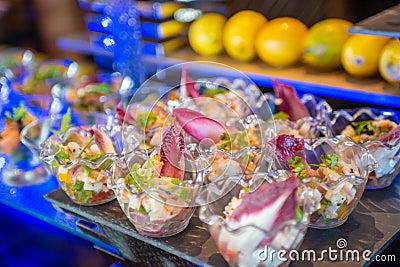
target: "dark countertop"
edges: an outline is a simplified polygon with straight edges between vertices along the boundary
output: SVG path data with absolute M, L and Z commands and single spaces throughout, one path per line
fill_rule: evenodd
M 207 266 L 228 266 L 218 251 L 206 228 L 195 215 L 186 230 L 175 236 L 167 238 L 151 238 L 139 235 L 125 216 L 116 201 L 103 205 L 92 207 L 79 206 L 71 202 L 65 194 L 58 187 L 57 180 L 53 177 L 43 184 L 21 187 L 13 187 L 0 183 L 0 203 L 14 208 L 83 238 L 95 244 L 100 244 L 105 241 L 116 247 L 126 259 L 133 261 L 146 261 L 141 263 L 155 266 L 151 262 L 156 261 L 163 266 L 173 263 L 177 266 L 184 266 L 192 264 Z M 358 205 L 345 224 L 337 228 L 326 230 L 309 229 L 299 252 L 308 249 L 315 249 L 318 254 L 324 249 L 337 249 L 336 243 L 339 238 L 344 238 L 347 242 L 346 250 L 370 250 L 375 254 L 381 253 L 385 246 L 394 240 L 400 229 L 400 179 L 396 179 L 392 186 L 381 190 L 366 190 Z M 86 221 L 97 224 L 103 233 L 99 235 L 93 235 L 78 225 Z M 342 261 L 331 262 L 327 260 L 320 262 L 314 262 L 313 266 L 363 265 L 365 261 L 354 263 Z M 312 266 L 311 262 L 292 262 L 291 266 Z
M 121 250 L 125 250 L 125 256 L 151 266 L 166 266 L 166 262 L 180 266 L 185 266 L 191 263 L 203 266 L 228 266 L 220 255 L 205 225 L 194 215 L 187 229 L 175 236 L 166 238 L 151 238 L 140 235 L 125 216 L 116 201 L 103 205 L 92 207 L 79 206 L 71 202 L 62 190 L 56 190 L 47 195 L 47 199 L 59 207 L 80 217 L 87 221 L 95 223 L 104 231 L 110 242 Z M 368 263 L 362 257 L 362 252 L 369 250 L 371 259 L 375 255 L 381 253 L 383 248 L 394 239 L 400 228 L 400 182 L 398 178 L 391 187 L 379 190 L 365 191 L 363 196 L 358 205 L 351 215 L 346 223 L 339 227 L 327 230 L 309 229 L 299 252 L 313 249 L 317 255 L 323 255 L 321 250 L 337 250 L 332 257 L 338 255 L 338 260 L 332 262 L 326 253 L 323 261 L 308 262 L 306 261 L 292 262 L 291 266 L 328 266 L 353 265 L 359 266 Z M 344 252 L 353 250 L 357 250 L 360 256 L 360 261 L 346 261 L 344 255 L 340 261 L 340 250 Z M 337 244 L 338 240 L 345 240 L 346 246 L 339 250 Z M 157 258 L 154 263 L 151 258 L 155 252 Z

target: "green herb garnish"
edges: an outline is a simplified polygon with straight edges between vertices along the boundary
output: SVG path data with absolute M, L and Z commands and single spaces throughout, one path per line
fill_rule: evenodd
M 335 151 L 332 155 L 328 154 L 324 155 L 321 155 L 320 158 L 322 162 L 322 165 L 331 169 L 332 168 L 338 164 L 339 158 L 338 154 L 335 153 Z
M 222 94 L 226 92 L 227 90 L 225 88 L 221 87 L 216 87 L 218 88 L 207 89 L 206 88 L 203 92 L 204 95 L 209 97 L 213 97 L 218 94 Z
M 150 112 L 143 113 L 138 115 L 136 120 L 137 126 L 143 128 L 147 129 L 147 128 L 151 127 L 152 124 L 156 122 L 158 116 L 154 113 L 150 111 Z
M 150 214 L 150 211 L 146 211 L 144 207 L 141 205 L 138 210 L 138 212 L 144 214 L 144 215 L 148 215 L 149 212 Z
M 81 193 L 79 201 L 83 203 L 85 203 L 89 202 L 89 201 L 93 196 L 93 191 L 91 190 L 83 190 Z
M 296 221 L 301 221 L 301 220 L 303 216 L 303 212 L 301 208 L 297 205 L 296 206 L 296 216 L 295 214 L 296 218 Z
M 112 89 L 111 88 L 108 84 L 102 83 L 100 84 L 95 84 L 89 85 L 89 90 L 91 93 L 106 94 L 110 94 L 112 93 Z
M 249 145 L 248 138 L 248 130 L 243 130 L 245 131 L 229 135 L 228 133 L 223 133 L 220 138 L 221 141 L 216 144 L 217 148 L 222 149 L 228 150 L 232 150 L 232 147 L 235 142 L 239 148 L 242 148 Z
M 180 183 L 180 179 L 176 178 L 172 178 L 171 180 L 170 178 L 170 182 L 175 185 L 179 185 Z
M 289 158 L 289 165 L 293 168 L 292 171 L 296 177 L 297 176 L 299 178 L 304 178 L 308 177 L 308 172 L 302 158 L 298 156 L 293 157 Z
M 50 68 L 40 69 L 35 73 L 35 78 L 39 81 L 43 81 L 47 79 L 51 79 L 58 78 L 62 76 L 62 73 L 60 69 L 56 67 L 48 67 Z
M 105 155 L 105 152 L 102 151 L 98 154 L 86 154 L 84 158 L 84 159 L 94 162 L 96 161 L 104 155 Z
M 289 115 L 286 113 L 281 111 L 277 113 L 276 112 L 273 116 L 273 119 L 278 120 L 287 120 L 289 119 Z
M 80 158 L 85 150 L 86 150 L 93 141 L 94 140 L 94 136 L 92 136 L 88 142 L 88 143 L 85 144 L 85 145 L 80 152 L 77 157 Z
M 58 131 L 52 130 L 52 133 L 57 135 L 61 135 L 62 138 L 64 135 L 72 126 L 70 123 L 71 123 L 71 112 L 70 107 L 67 112 L 63 115 L 61 123 L 61 126 L 59 130 Z
M 93 191 L 91 190 L 84 190 L 84 183 L 80 181 L 78 181 L 74 184 L 67 184 L 67 187 L 71 189 L 75 192 L 75 196 L 78 198 L 79 202 L 86 203 L 93 197 Z
M 22 120 L 27 118 L 26 117 L 28 116 L 28 112 L 26 111 L 25 107 L 21 102 L 20 104 L 17 108 L 13 108 L 12 113 L 13 114 L 6 114 L 6 117 L 11 120 L 16 121 Z
M 180 200 L 184 202 L 186 202 L 188 200 L 189 192 L 186 187 L 181 187 L 176 194 L 179 200 Z
M 358 136 L 362 134 L 363 133 L 373 132 L 377 130 L 379 127 L 373 125 L 374 120 L 368 120 L 370 121 L 352 122 L 351 124 L 355 131 Z
M 89 177 L 90 177 L 92 169 L 89 167 L 85 165 L 82 165 L 83 170 L 86 172 Z
M 54 155 L 54 156 L 59 158 L 60 161 L 65 162 L 70 160 L 70 155 L 67 153 L 66 153 L 64 148 L 60 148 Z

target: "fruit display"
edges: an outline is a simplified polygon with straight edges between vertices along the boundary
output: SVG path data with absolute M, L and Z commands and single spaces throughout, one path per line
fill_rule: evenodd
M 255 39 L 261 26 L 265 24 L 267 20 L 263 15 L 255 11 L 249 10 L 245 10 L 237 13 L 230 17 L 226 23 L 223 30 L 223 44 L 226 51 L 229 56 L 235 59 L 242 61 L 250 61 L 256 57 L 255 44 Z
M 339 18 L 327 18 L 316 22 L 308 28 L 302 21 L 293 17 L 268 18 L 255 10 L 242 10 L 227 18 L 215 13 L 207 13 L 192 23 L 189 27 L 189 45 L 196 53 L 202 56 L 208 56 L 207 60 L 214 59 L 229 62 L 229 58 L 238 62 L 239 67 L 242 62 L 250 65 L 254 63 L 261 67 L 257 59 L 266 64 L 266 67 L 279 68 L 309 68 L 321 73 L 328 73 L 340 71 L 357 79 L 373 78 L 379 74 L 382 79 L 391 84 L 399 84 L 399 71 L 398 62 L 400 46 L 399 41 L 388 37 L 360 34 L 352 34 L 347 31 L 354 25 L 350 21 Z
M 220 54 L 223 50 L 222 35 L 223 28 L 225 24 L 226 18 L 222 15 L 215 13 L 207 13 L 202 16 L 192 23 L 189 29 L 188 36 L 189 43 L 192 49 L 197 53 L 201 55 L 208 56 L 212 56 Z
M 309 30 L 305 39 L 303 51 L 303 58 L 305 63 L 319 70 L 334 70 L 341 67 L 341 54 L 344 43 L 348 39 L 350 35 L 347 31 L 352 25 L 350 22 L 342 19 L 334 18 L 329 18 L 315 23 Z
M 388 42 L 383 48 L 380 55 L 379 60 L 379 72 L 382 77 L 387 81 L 391 83 L 400 83 L 400 41 L 393 39 Z
M 257 34 L 255 42 L 257 54 L 261 60 L 274 67 L 286 67 L 294 65 L 300 60 L 302 53 L 304 39 L 308 30 L 306 25 L 297 19 L 288 17 L 280 17 L 272 20 L 263 25 Z
M 358 34 L 354 34 L 346 41 L 343 47 L 342 54 L 342 60 L 343 68 L 351 75 L 357 77 L 367 77 L 375 75 L 378 73 L 378 67 L 379 57 L 382 49 L 389 40 L 390 39 L 386 37 Z

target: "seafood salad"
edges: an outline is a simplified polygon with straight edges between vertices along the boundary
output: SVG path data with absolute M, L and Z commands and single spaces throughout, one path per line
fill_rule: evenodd
M 115 185 L 111 185 L 123 210 L 138 231 L 146 235 L 153 236 L 168 236 L 181 231 L 186 227 L 190 218 L 194 211 L 190 205 L 191 197 L 190 199 L 191 189 L 184 181 L 185 169 L 185 163 L 184 156 L 185 144 L 183 136 L 179 131 L 175 124 L 171 124 L 163 134 L 161 146 L 159 152 L 155 149 L 148 157 L 144 155 L 138 159 L 135 159 L 127 164 L 137 161 L 131 165 L 129 173 L 124 177 L 116 177 Z
M 109 105 L 114 109 L 117 101 L 119 101 L 119 95 L 117 95 L 122 83 L 122 77 L 118 72 L 110 75 L 106 74 L 100 74 L 96 76 L 84 76 L 75 82 L 73 83 L 67 81 L 67 85 L 63 97 L 66 101 L 70 103 L 74 109 L 80 112 L 84 111 L 89 112 L 103 112 L 107 103 Z M 111 96 L 102 101 L 101 98 L 106 96 Z M 57 92 L 52 93 L 57 95 Z
M 347 204 L 351 203 L 355 197 L 357 190 L 357 185 L 350 181 L 346 180 L 334 187 L 327 187 L 325 188 L 317 184 L 310 184 L 317 202 L 322 203 L 318 211 L 318 216 L 322 216 L 323 220 L 341 219 L 346 217 L 348 215 Z M 289 163 L 292 168 L 294 174 L 301 179 L 311 177 L 319 178 L 323 183 L 328 185 L 337 183 L 344 175 L 360 175 L 355 172 L 352 166 L 340 160 L 338 154 L 334 153 L 330 155 L 321 155 L 320 159 L 323 161 L 319 164 L 309 164 L 303 161 L 302 157 L 296 156 L 289 159 Z
M 338 133 L 349 137 L 355 142 L 366 148 L 373 156 L 377 160 L 378 166 L 369 176 L 369 180 L 367 184 L 367 189 L 377 189 L 389 186 L 393 181 L 400 170 L 399 149 L 400 151 L 400 130 L 399 119 L 397 112 L 384 110 L 361 108 L 352 110 L 338 110 L 335 115 L 332 121 L 332 128 L 334 133 Z
M 233 126 L 228 126 L 223 124 L 218 121 L 206 116 L 199 112 L 185 108 L 177 108 L 173 110 L 172 115 L 183 129 L 187 133 L 199 142 L 209 146 L 214 145 L 218 148 L 230 151 L 235 151 L 247 146 L 252 146 L 257 147 L 261 145 L 261 134 L 259 129 L 254 124 L 246 125 L 247 129 L 240 130 Z
M 249 191 L 249 187 L 242 187 L 238 194 L 231 199 L 218 216 L 218 220 L 210 226 L 210 232 L 216 243 L 220 252 L 231 266 L 277 266 L 282 262 L 261 261 L 256 252 L 267 246 L 277 250 L 284 249 L 295 249 L 304 235 L 306 224 L 302 226 L 296 223 L 302 220 L 302 211 L 296 203 L 296 192 L 299 181 L 295 176 L 290 176 L 283 180 L 271 182 L 264 181 L 253 191 Z M 209 210 L 215 211 L 215 207 Z
M 30 123 L 36 120 L 36 114 L 30 110 L 26 103 L 21 99 L 20 101 L 16 101 L 16 103 L 10 104 L 5 108 L 0 111 L 0 116 L 4 118 L 5 125 L 5 129 L 0 135 L 0 152 L 5 154 L 10 155 L 18 151 L 20 137 L 20 133 L 21 129 Z
M 78 73 L 78 66 L 75 62 L 68 60 L 44 60 L 36 64 L 29 72 L 20 84 L 15 84 L 16 88 L 19 91 L 25 94 L 37 94 L 50 95 L 52 86 L 58 82 L 68 78 L 74 78 Z
M 299 138 L 309 138 L 319 136 L 319 131 L 317 127 L 322 123 L 317 118 L 312 117 L 307 107 L 297 95 L 294 87 L 275 81 L 274 80 L 275 102 L 279 111 L 273 115 L 274 123 L 277 134 L 282 134 L 293 135 Z M 313 116 L 318 117 L 323 117 L 325 114 L 318 114 L 324 112 L 323 108 L 318 107 L 317 108 L 314 103 L 313 107 L 315 110 Z M 325 109 L 329 109 L 331 107 L 325 107 Z
M 120 121 L 120 123 L 127 127 L 128 135 L 133 137 L 138 145 L 137 144 L 138 149 L 148 149 L 148 148 L 160 146 L 163 127 L 169 114 L 165 105 L 161 102 L 151 104 L 149 103 L 143 103 L 135 105 L 131 105 L 126 109 L 122 108 L 121 102 L 116 109 L 116 116 Z M 147 108 L 150 104 L 151 109 Z M 150 101 L 152 97 L 149 97 Z
M 209 80 L 210 79 L 193 81 L 191 77 L 188 74 L 188 68 L 183 68 L 181 76 L 181 84 L 178 92 L 170 92 L 170 94 L 174 96 L 168 98 L 176 98 L 181 102 L 193 107 L 194 105 L 197 110 L 204 110 L 207 116 L 215 117 L 228 116 L 235 114 L 240 117 L 244 117 L 250 115 L 250 110 L 248 106 L 251 101 L 244 93 L 246 85 L 244 80 L 238 81 L 234 84 L 230 83 L 227 79 L 218 78 L 213 81 Z
M 88 205 L 102 204 L 115 198 L 114 194 L 107 186 L 107 176 L 112 160 L 106 157 L 109 154 L 115 154 L 116 150 L 112 141 L 100 127 L 90 126 L 72 127 L 70 124 L 70 114 L 69 112 L 63 117 L 62 128 L 48 139 L 44 144 L 41 152 L 41 156 L 52 168 L 62 188 L 71 199 L 73 201 L 79 204 Z
M 340 134 L 347 136 L 353 139 L 357 143 L 364 143 L 368 141 L 375 140 L 379 140 L 383 136 L 384 136 L 397 127 L 397 123 L 394 122 L 388 119 L 380 119 L 378 120 L 370 120 L 357 122 L 353 122 L 345 127 Z
M 357 202 L 363 191 L 367 179 L 361 178 L 366 175 L 360 171 L 360 166 L 353 160 L 349 160 L 346 154 L 350 154 L 352 151 L 343 149 L 329 153 L 321 152 L 311 160 L 310 157 L 306 157 L 304 140 L 287 135 L 279 135 L 272 143 L 276 149 L 275 154 L 283 168 L 289 170 L 302 181 L 303 185 L 302 189 L 298 193 L 300 196 L 304 190 L 311 190 L 314 200 L 319 204 L 316 211 L 311 215 L 311 226 L 322 225 L 320 228 L 326 228 L 330 225 L 339 225 L 345 221 Z

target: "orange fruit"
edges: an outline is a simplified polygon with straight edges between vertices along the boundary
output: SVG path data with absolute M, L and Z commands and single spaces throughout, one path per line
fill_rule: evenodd
M 255 46 L 257 53 L 261 60 L 275 67 L 285 67 L 293 65 L 298 62 L 302 54 L 304 39 L 308 30 L 306 25 L 304 23 L 297 19 L 289 17 L 282 17 L 271 20 L 263 25 L 257 34 Z
M 256 57 L 256 53 L 255 49 L 254 44 L 255 37 L 259 29 L 267 20 L 264 15 L 255 11 L 249 10 L 244 10 L 235 14 L 228 19 L 224 27 L 223 34 L 223 43 L 225 50 L 229 56 L 237 60 L 244 61 L 250 61 Z
M 391 83 L 400 83 L 400 41 L 396 39 L 393 39 L 387 43 L 383 48 L 380 55 L 379 60 L 379 72 L 382 77 L 387 81 Z
M 379 57 L 382 49 L 390 38 L 386 37 L 370 35 L 355 34 L 350 36 L 348 40 L 344 44 L 341 56 L 343 66 L 347 73 L 355 77 L 368 77 L 378 74 L 378 69 Z
M 303 52 L 303 58 L 306 63 L 315 68 L 321 70 L 332 70 L 341 67 L 341 52 L 344 44 L 350 36 L 347 31 L 353 24 L 350 22 L 342 19 L 334 18 L 329 18 L 318 22 L 311 27 L 306 35 Z
M 188 36 L 189 43 L 192 49 L 197 53 L 204 56 L 214 56 L 219 54 L 223 51 L 222 34 L 223 28 L 226 21 L 226 17 L 222 15 L 215 13 L 206 13 L 193 22 L 189 27 Z

